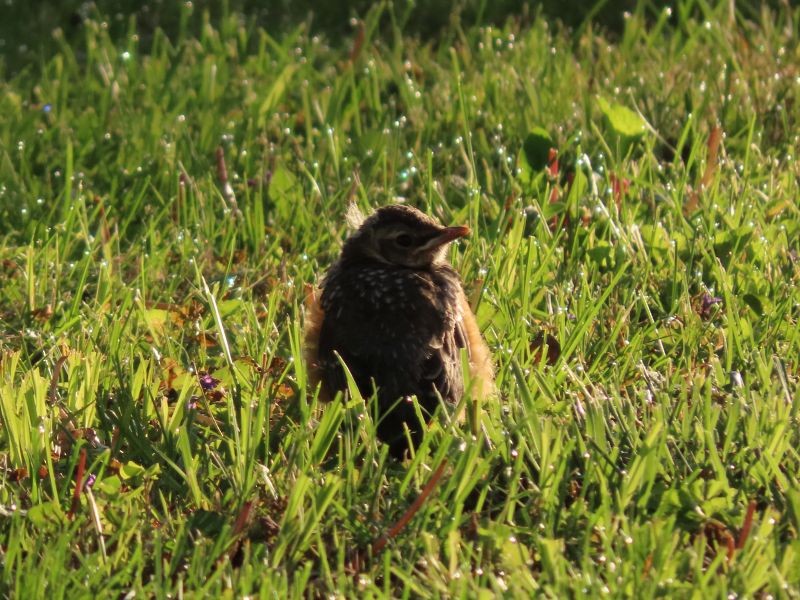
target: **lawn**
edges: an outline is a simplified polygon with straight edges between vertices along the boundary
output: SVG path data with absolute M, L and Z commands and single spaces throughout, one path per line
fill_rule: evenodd
M 404 3 L 378 4 L 353 18 L 343 9 L 338 28 L 316 27 L 313 18 L 289 19 L 277 29 L 244 10 L 207 11 L 189 2 L 143 9 L 128 15 L 92 5 L 2 27 L 0 77 L 0 592 L 10 597 L 355 596 L 800 597 L 800 56 L 800 10 L 780 1 L 764 8 L 724 1 L 687 0 L 663 11 L 644 1 L 609 25 L 597 22 L 609 2 L 568 28 L 552 13 L 527 8 L 505 19 L 454 10 L 434 33 L 410 27 L 415 13 Z M 499 394 L 459 425 L 444 408 L 412 458 L 395 462 L 376 436 L 369 397 L 320 403 L 302 361 L 304 296 L 337 256 L 348 230 L 343 214 L 353 202 L 366 211 L 397 200 L 413 204 L 448 224 L 468 224 L 473 233 L 450 250 L 495 361 Z M 37 4 L 16 2 L 16 11 L 33 16 Z

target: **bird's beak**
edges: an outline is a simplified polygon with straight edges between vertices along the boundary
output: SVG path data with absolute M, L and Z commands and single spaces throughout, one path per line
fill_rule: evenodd
M 470 229 L 466 226 L 454 226 L 452 227 L 446 227 L 429 242 L 427 246 L 432 248 L 441 246 L 459 238 L 467 236 L 470 234 Z

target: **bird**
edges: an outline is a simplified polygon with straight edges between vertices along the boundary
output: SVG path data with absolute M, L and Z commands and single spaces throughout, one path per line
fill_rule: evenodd
M 311 385 L 320 388 L 320 399 L 329 400 L 347 389 L 347 380 L 340 359 L 346 364 L 363 398 L 377 397 L 377 437 L 389 446 L 392 457 L 401 458 L 409 451 L 408 438 L 416 448 L 422 440 L 424 424 L 420 423 L 412 398 L 416 397 L 427 424 L 441 400 L 454 407 L 466 393 L 461 358 L 462 348 L 468 355 L 472 397 L 484 398 L 494 393 L 494 376 L 491 356 L 466 297 L 459 275 L 447 260 L 447 248 L 454 240 L 468 236 L 471 230 L 465 226 L 444 226 L 416 208 L 403 204 L 390 204 L 376 210 L 365 219 L 357 209 L 350 209 L 348 217 L 356 229 L 345 241 L 339 256 L 317 286 L 311 286 L 306 298 L 304 353 Z

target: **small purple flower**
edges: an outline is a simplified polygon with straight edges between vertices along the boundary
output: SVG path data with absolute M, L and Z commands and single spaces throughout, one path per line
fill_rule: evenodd
M 711 315 L 711 311 L 712 307 L 718 304 L 722 303 L 722 298 L 713 296 L 707 293 L 704 293 L 701 302 L 700 312 L 700 316 L 704 319 L 708 319 Z
M 221 381 L 213 377 L 210 374 L 206 373 L 199 377 L 199 381 L 202 389 L 206 392 L 214 390 Z
M 85 489 L 89 489 L 92 488 L 96 481 L 96 475 L 92 473 L 90 473 L 87 478 L 85 484 Z
M 43 112 L 46 113 L 50 113 L 52 109 L 52 104 L 48 103 L 42 107 Z

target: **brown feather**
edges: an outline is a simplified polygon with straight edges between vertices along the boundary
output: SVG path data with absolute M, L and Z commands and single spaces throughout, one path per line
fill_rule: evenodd
M 467 345 L 469 352 L 470 373 L 475 383 L 472 391 L 478 399 L 485 399 L 495 394 L 494 377 L 494 369 L 489 349 L 482 336 L 475 316 L 470 307 L 462 288 L 459 298 L 459 302 L 465 330 L 467 335 Z
M 314 391 L 323 381 L 323 374 L 319 364 L 319 339 L 324 317 L 324 312 L 319 301 L 321 290 L 311 285 L 306 285 L 304 337 L 304 358 L 311 387 Z M 330 397 L 324 385 L 321 386 L 319 398 L 324 401 L 329 401 Z

